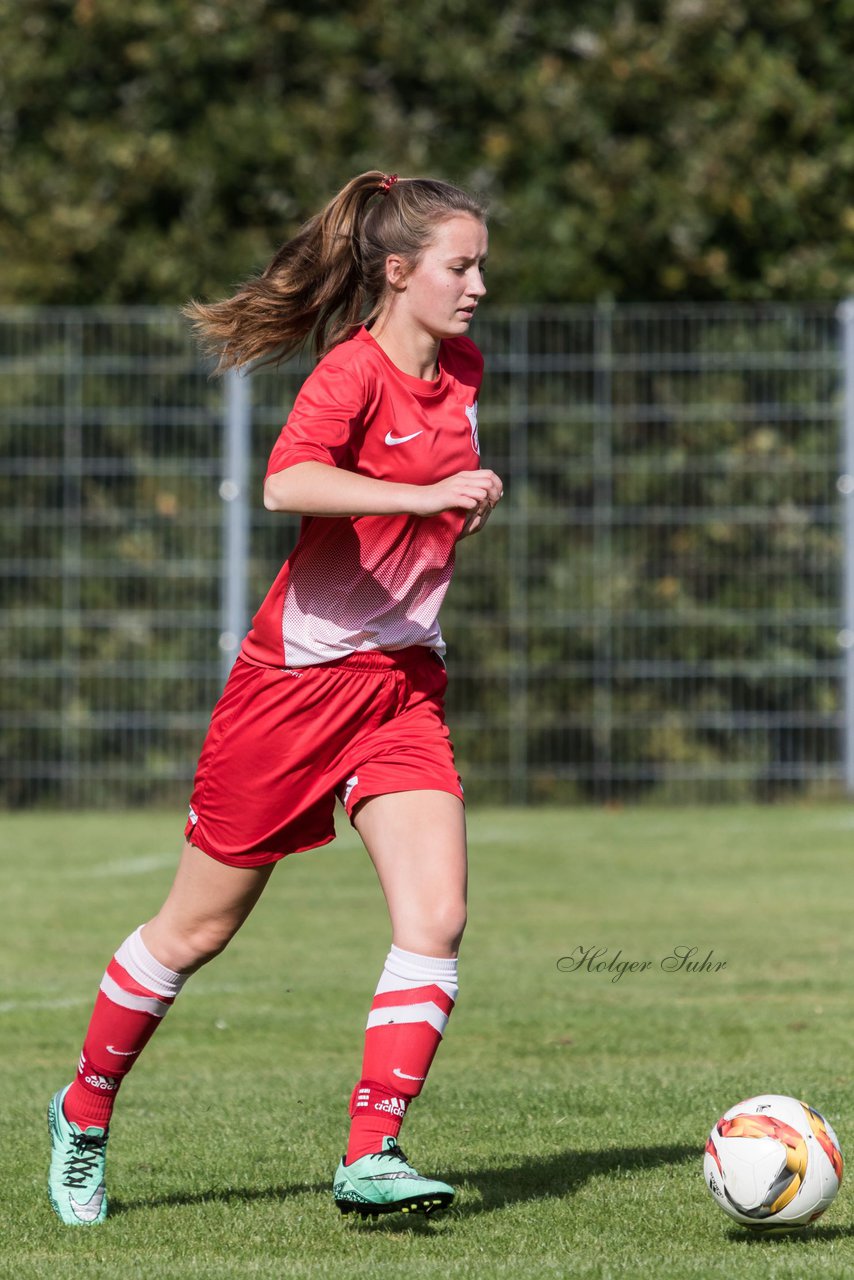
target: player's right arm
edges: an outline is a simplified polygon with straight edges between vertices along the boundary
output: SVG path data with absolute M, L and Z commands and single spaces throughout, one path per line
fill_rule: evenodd
M 344 344 L 319 363 L 301 388 L 292 411 L 271 454 L 264 486 L 264 505 L 270 511 L 309 516 L 344 517 L 399 515 L 431 516 L 455 509 L 468 514 L 490 511 L 501 497 L 502 483 L 491 470 L 461 471 L 429 485 L 400 483 L 363 475 L 353 469 L 353 447 L 364 432 L 365 407 L 377 398 L 372 376 L 349 357 Z
M 502 496 L 503 488 L 500 478 L 490 469 L 462 471 L 430 485 L 413 485 L 376 479 L 317 461 L 304 461 L 268 475 L 264 487 L 264 504 L 267 510 L 309 516 L 352 516 L 408 514 L 428 516 L 455 509 L 471 512 L 488 512 L 495 506 Z

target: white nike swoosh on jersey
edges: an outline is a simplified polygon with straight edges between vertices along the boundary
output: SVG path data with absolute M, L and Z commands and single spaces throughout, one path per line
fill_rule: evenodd
M 416 1081 L 423 1081 L 427 1077 L 406 1074 L 397 1068 L 394 1068 L 392 1073 L 401 1078 Z
M 106 1045 L 107 1051 L 117 1056 L 134 1056 L 140 1051 L 123 1051 L 115 1049 L 112 1045 Z
M 403 437 L 397 437 L 393 435 L 392 431 L 388 431 L 385 437 L 385 441 L 386 445 L 395 445 L 407 442 L 415 438 L 423 432 L 421 430 Z

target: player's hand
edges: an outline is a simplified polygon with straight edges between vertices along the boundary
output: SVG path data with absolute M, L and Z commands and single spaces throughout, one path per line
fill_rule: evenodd
M 503 486 L 499 477 L 491 470 L 483 470 L 459 472 L 435 484 L 419 487 L 414 514 L 425 516 L 435 515 L 450 510 L 459 509 L 469 513 L 480 515 L 493 509 L 503 495 Z
M 481 531 L 485 525 L 494 507 L 487 505 L 486 507 L 477 509 L 469 513 L 466 518 L 461 532 L 459 536 L 460 539 L 470 536 Z

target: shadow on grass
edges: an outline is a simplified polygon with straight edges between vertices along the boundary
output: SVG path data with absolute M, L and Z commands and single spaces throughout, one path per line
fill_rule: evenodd
M 450 1183 L 465 1184 L 480 1192 L 480 1203 L 461 1203 L 456 1210 L 457 1216 L 468 1217 L 497 1210 L 512 1204 L 553 1197 L 572 1195 L 590 1179 L 596 1177 L 608 1177 L 696 1160 L 696 1146 L 673 1145 L 660 1147 L 616 1148 L 585 1152 L 569 1150 L 546 1157 L 532 1157 L 508 1167 L 452 1172 L 448 1175 Z
M 480 1202 L 459 1204 L 450 1212 L 454 1218 L 466 1218 L 495 1211 L 512 1204 L 572 1195 L 592 1177 L 608 1177 L 696 1160 L 696 1146 L 681 1145 L 643 1148 L 617 1148 L 591 1152 L 566 1151 L 546 1157 L 530 1157 L 507 1167 L 452 1171 L 444 1174 L 453 1185 L 470 1187 L 478 1193 Z M 273 1186 L 264 1188 L 213 1188 L 199 1192 L 176 1193 L 132 1200 L 111 1199 L 111 1216 L 145 1209 L 213 1203 L 245 1203 L 286 1200 L 302 1194 L 330 1193 L 330 1182 Z M 403 1222 L 395 1215 L 373 1224 L 388 1229 L 411 1229 L 417 1225 L 429 1230 L 429 1222 L 422 1219 L 407 1219 Z
M 311 1194 L 330 1191 L 330 1182 L 321 1183 L 280 1185 L 260 1188 L 230 1187 L 218 1187 L 196 1192 L 175 1192 L 170 1194 L 130 1199 L 110 1197 L 109 1217 L 141 1210 L 168 1207 L 201 1205 L 214 1203 L 223 1204 L 247 1204 L 255 1202 L 282 1201 L 304 1194 Z

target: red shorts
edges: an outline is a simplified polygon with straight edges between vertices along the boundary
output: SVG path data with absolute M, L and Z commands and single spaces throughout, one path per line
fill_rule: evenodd
M 394 652 L 357 653 L 335 662 L 303 668 L 279 669 L 257 666 L 238 658 L 216 706 L 198 764 L 185 834 L 191 843 L 222 863 L 255 867 L 331 841 L 335 834 L 333 815 L 337 795 L 351 817 L 357 803 L 374 795 L 433 788 L 463 797 L 443 712 L 446 673 L 441 658 L 421 645 Z

